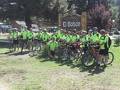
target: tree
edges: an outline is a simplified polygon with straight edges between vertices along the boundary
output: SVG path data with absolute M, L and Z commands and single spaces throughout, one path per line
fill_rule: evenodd
M 32 16 L 36 16 L 46 18 L 46 19 L 51 21 L 53 23 L 54 21 L 54 24 L 57 20 L 58 11 L 59 3 L 57 1 L 59 0 L 2 0 L 4 1 L 0 1 L 0 3 L 2 6 L 3 11 L 1 11 L 1 16 L 5 18 L 18 19 L 21 17 L 21 19 L 24 19 L 29 30 L 31 27 L 32 22 L 31 18 Z M 15 5 L 10 5 L 14 3 L 15 3 Z
M 84 11 L 88 12 L 88 21 L 91 21 L 92 28 L 94 26 L 96 26 L 100 28 L 106 28 L 110 25 L 107 24 L 110 22 L 111 17 L 111 13 L 109 9 L 108 0 L 67 0 L 68 6 L 65 0 L 0 0 L 0 4 L 2 8 L 2 10 L 0 10 L 0 16 L 5 17 L 3 18 L 8 18 L 8 17 L 12 19 L 21 19 L 25 20 L 26 24 L 30 30 L 32 22 L 31 17 L 35 16 L 44 18 L 45 19 L 49 21 L 53 24 L 55 24 L 58 20 L 58 14 L 60 13 L 64 13 L 65 9 L 67 12 L 67 9 L 69 10 L 73 4 L 75 4 L 75 8 L 77 12 L 77 14 L 81 14 Z M 68 7 L 66 10 L 67 5 Z
M 92 25 L 91 23 L 92 26 L 90 27 L 98 27 L 100 29 L 110 29 L 111 27 L 111 18 L 112 14 L 110 10 L 109 11 L 108 1 L 106 0 L 92 0 L 94 1 L 90 0 L 89 0 L 88 5 L 89 8 L 88 13 L 89 17 L 88 18 L 90 22 L 91 20 Z
M 82 12 L 87 10 L 87 0 L 67 0 L 68 4 L 68 8 L 69 10 L 74 3 L 76 7 L 76 10 L 77 14 L 81 14 Z
M 111 16 L 112 16 L 110 11 L 109 8 L 108 0 L 68 0 L 68 9 L 70 9 L 73 3 L 74 5 L 75 3 L 76 7 L 77 14 L 80 14 L 85 11 L 88 13 L 88 26 L 94 27 L 98 27 L 100 29 L 104 28 L 105 29 L 111 28 Z
M 120 0 L 116 0 L 118 7 L 118 17 L 117 17 L 118 29 L 120 29 Z

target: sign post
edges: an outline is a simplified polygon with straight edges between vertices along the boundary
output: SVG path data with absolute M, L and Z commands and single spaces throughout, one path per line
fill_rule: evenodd
M 85 12 L 83 12 L 81 16 L 81 24 L 82 30 L 87 30 L 87 13 Z

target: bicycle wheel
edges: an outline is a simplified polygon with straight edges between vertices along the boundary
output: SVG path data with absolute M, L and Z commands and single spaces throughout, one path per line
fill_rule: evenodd
M 30 52 L 29 55 L 31 57 L 35 56 L 34 55 L 34 52 Z
M 64 60 L 69 60 L 70 56 L 68 53 L 68 49 L 66 47 L 63 51 L 62 58 Z
M 114 54 L 112 52 L 108 52 L 108 57 L 106 62 L 105 65 L 110 65 L 114 60 Z
M 36 48 L 30 52 L 29 55 L 31 57 L 37 56 L 38 54 L 37 48 Z
M 80 51 L 78 51 L 74 56 L 73 64 L 77 65 L 81 63 L 82 56 L 82 52 Z
M 81 61 L 84 66 L 86 67 L 90 67 L 94 66 L 96 62 L 94 61 L 96 61 L 94 57 L 89 53 L 85 53 L 83 56 Z

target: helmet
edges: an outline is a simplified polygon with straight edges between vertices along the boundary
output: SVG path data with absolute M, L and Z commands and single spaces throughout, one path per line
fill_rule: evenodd
M 96 27 L 94 27 L 93 30 L 96 31 L 99 29 Z
M 43 32 L 46 32 L 48 30 L 45 28 L 44 27 Z
M 81 34 L 87 34 L 87 31 L 83 30 L 82 30 Z
M 92 28 L 91 30 L 90 28 L 88 32 L 93 32 Z
M 100 32 L 102 34 L 106 34 L 106 31 L 103 29 L 101 29 Z

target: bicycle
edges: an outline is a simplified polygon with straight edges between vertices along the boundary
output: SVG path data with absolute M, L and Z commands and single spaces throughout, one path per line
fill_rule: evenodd
M 59 40 L 60 44 L 61 44 L 58 48 L 57 54 L 59 59 L 64 60 L 69 60 L 70 62 L 74 59 L 74 55 L 75 53 L 73 49 L 73 45 L 64 41 L 65 40 Z
M 29 54 L 30 57 L 37 56 L 42 50 L 43 45 L 42 44 L 41 40 L 33 39 L 32 44 L 31 42 L 32 46 L 31 44 L 32 50 Z
M 75 52 L 74 57 L 73 64 L 76 65 L 77 65 L 81 63 L 82 56 L 83 54 L 83 49 L 81 45 L 82 45 L 80 42 L 79 43 L 75 43 L 74 46 L 76 50 L 76 54 Z
M 86 67 L 92 67 L 96 65 L 98 65 L 98 57 L 100 57 L 99 50 L 95 48 L 98 46 L 94 45 L 90 45 L 89 43 L 88 48 L 84 54 L 83 55 L 82 60 L 82 64 Z M 108 58 L 106 58 L 107 59 L 107 60 L 105 60 L 105 57 L 103 60 L 102 58 L 102 61 L 103 65 L 107 66 L 108 65 L 112 64 L 112 63 L 114 60 L 114 54 L 112 52 L 108 52 Z M 107 61 L 108 62 L 104 62 L 106 61 Z

